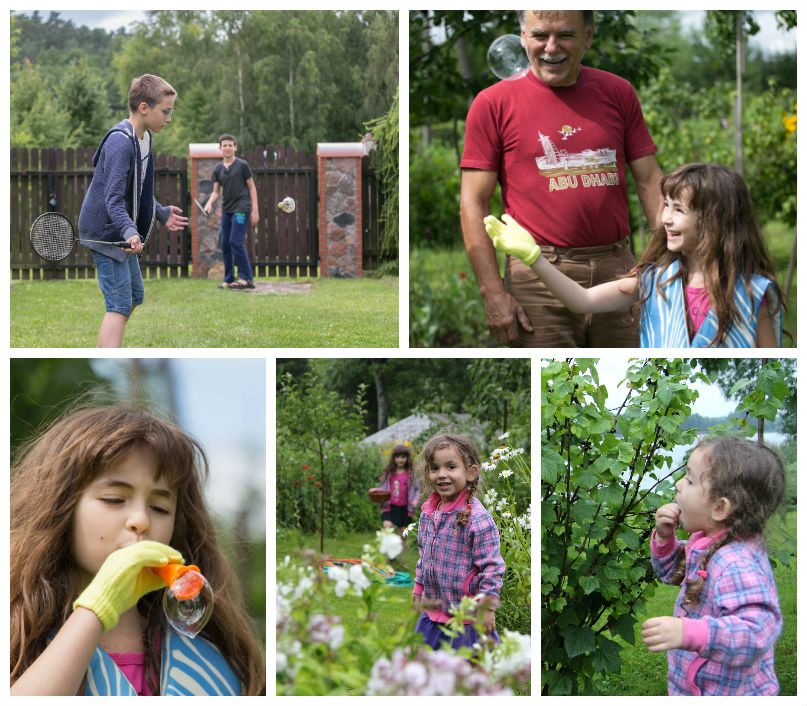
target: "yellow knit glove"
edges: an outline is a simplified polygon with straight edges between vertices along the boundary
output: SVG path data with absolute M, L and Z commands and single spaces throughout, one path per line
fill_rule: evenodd
M 520 225 L 508 214 L 504 214 L 501 221 L 491 215 L 484 218 L 485 228 L 496 249 L 516 257 L 530 267 L 540 256 L 541 251 L 539 246 L 529 232 Z
M 92 581 L 73 604 L 73 608 L 83 607 L 95 613 L 101 622 L 106 632 L 116 625 L 121 614 L 134 606 L 141 597 L 150 592 L 166 586 L 165 582 L 150 568 L 164 566 L 170 563 L 184 563 L 181 554 L 169 546 L 153 541 L 142 541 L 118 550 L 109 555 Z

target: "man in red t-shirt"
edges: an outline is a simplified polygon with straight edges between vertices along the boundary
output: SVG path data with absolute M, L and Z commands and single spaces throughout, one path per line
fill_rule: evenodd
M 519 11 L 522 40 L 531 68 L 512 79 L 502 81 L 479 93 L 467 115 L 461 186 L 461 220 L 465 245 L 477 276 L 492 335 L 507 345 L 575 347 L 634 347 L 638 345 L 637 325 L 629 312 L 583 315 L 571 313 L 551 295 L 530 269 L 515 258 L 508 258 L 504 284 L 499 274 L 494 251 L 483 225 L 497 181 L 501 184 L 504 209 L 534 236 L 546 258 L 585 287 L 612 280 L 635 264 L 629 246 L 630 227 L 626 185 L 626 165 L 630 168 L 645 215 L 654 228 L 661 206 L 661 172 L 655 157 L 656 147 L 649 135 L 635 91 L 627 81 L 613 74 L 580 65 L 584 52 L 593 45 L 593 11 Z

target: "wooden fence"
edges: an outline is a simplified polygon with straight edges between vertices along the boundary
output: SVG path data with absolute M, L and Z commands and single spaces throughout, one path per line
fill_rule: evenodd
M 10 258 L 12 277 L 16 279 L 83 278 L 95 276 L 93 262 L 89 249 L 77 245 L 67 258 L 58 263 L 49 263 L 42 260 L 33 252 L 28 238 L 31 222 L 45 211 L 59 211 L 69 218 L 77 231 L 79 212 L 93 173 L 92 160 L 94 148 L 44 149 L 11 149 L 10 168 Z M 145 277 L 189 275 L 190 243 L 188 231 L 170 232 L 157 222 L 148 245 L 140 257 Z M 187 159 L 157 155 L 155 159 L 156 192 L 162 205 L 178 205 L 188 213 Z
M 256 276 L 316 276 L 318 260 L 316 157 L 289 148 L 269 145 L 251 150 L 243 155 L 253 170 L 261 211 L 258 226 L 250 235 L 249 249 Z M 30 149 L 12 148 L 10 162 L 10 259 L 12 279 L 57 279 L 94 277 L 94 266 L 89 249 L 77 245 L 67 258 L 58 263 L 49 263 L 39 258 L 31 248 L 28 236 L 31 224 L 38 215 L 47 211 L 58 211 L 67 216 L 77 229 L 80 208 L 92 177 L 94 148 L 59 149 L 55 148 Z M 171 232 L 157 222 L 148 245 L 140 257 L 144 277 L 189 276 L 191 268 L 191 231 Z M 194 206 L 190 196 L 187 159 L 157 154 L 155 158 L 156 194 L 163 205 L 179 205 L 187 216 Z M 377 267 L 380 259 L 380 236 L 379 217 L 382 201 L 378 181 L 364 159 L 363 168 L 363 266 L 365 270 Z M 274 205 L 288 194 L 295 198 L 298 206 L 293 214 L 284 214 Z

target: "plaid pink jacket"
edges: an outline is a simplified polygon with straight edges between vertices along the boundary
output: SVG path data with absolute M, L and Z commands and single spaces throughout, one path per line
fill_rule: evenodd
M 760 540 L 732 541 L 717 550 L 708 563 L 700 605 L 684 609 L 682 603 L 684 592 L 683 584 L 675 604 L 674 616 L 684 618 L 684 648 L 668 652 L 668 689 L 670 695 L 777 695 L 780 687 L 774 670 L 774 645 L 781 632 L 782 621 L 778 603 L 778 596 L 766 550 Z M 651 555 L 654 569 L 661 580 L 665 583 L 677 566 L 677 547 L 684 544 L 686 554 L 686 576 L 691 579 L 697 575 L 699 561 L 713 539 L 696 531 L 687 544 L 674 538 L 662 545 L 651 539 Z
M 457 513 L 465 507 L 467 495 L 464 491 L 454 503 L 435 515 L 440 499 L 434 492 L 422 506 L 418 531 L 419 558 L 416 567 L 414 594 L 421 594 L 423 601 L 438 601 L 439 611 L 427 611 L 430 618 L 442 622 L 448 619 L 451 606 L 457 605 L 464 596 L 488 595 L 498 599 L 502 587 L 505 564 L 500 553 L 500 536 L 494 520 L 479 500 L 474 497 L 470 516 L 466 526 L 455 526 Z

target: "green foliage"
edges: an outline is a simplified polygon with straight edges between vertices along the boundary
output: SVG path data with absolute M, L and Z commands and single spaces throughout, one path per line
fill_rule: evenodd
M 624 375 L 629 389 L 615 411 L 606 406 L 608 391 L 599 381 L 595 360 L 549 360 L 542 368 L 542 509 L 542 693 L 555 695 L 591 693 L 600 673 L 620 671 L 620 638 L 633 644 L 636 616 L 652 593 L 656 581 L 647 548 L 655 510 L 670 499 L 674 474 L 671 451 L 675 446 L 687 446 L 695 440 L 695 430 L 682 427 L 698 395 L 694 381 L 711 382 L 686 359 L 631 360 Z M 733 424 L 747 425 L 744 415 L 766 416 L 784 399 L 786 383 L 781 366 L 773 360 L 745 390 Z
M 377 144 L 377 150 L 371 157 L 375 172 L 379 178 L 383 195 L 383 203 L 380 219 L 382 227 L 381 246 L 382 255 L 396 256 L 398 252 L 399 230 L 398 214 L 399 210 L 399 114 L 398 93 L 396 92 L 392 107 L 385 115 L 367 123 L 366 128 L 371 131 Z
M 356 511 L 368 518 L 366 490 L 374 484 L 366 484 L 367 468 L 360 460 L 365 455 L 355 449 L 356 442 L 364 437 L 363 418 L 363 393 L 351 404 L 326 387 L 315 373 L 307 373 L 297 379 L 287 373 L 279 383 L 277 411 L 277 454 L 279 461 L 277 472 L 278 525 L 308 531 L 317 530 L 320 535 L 320 552 L 325 534 L 346 528 L 355 529 Z M 356 474 L 354 465 L 364 471 Z
M 409 339 L 411 347 L 486 347 L 498 345 L 489 333 L 485 311 L 473 271 L 464 252 L 459 250 L 413 249 L 410 253 L 410 303 Z
M 454 247 L 462 242 L 459 217 L 460 173 L 457 154 L 449 145 L 439 142 L 434 142 L 427 146 L 419 145 L 410 137 L 411 143 L 409 164 L 410 174 L 409 202 L 410 206 L 409 235 L 411 244 L 416 245 Z
M 10 362 L 10 417 L 12 457 L 21 444 L 61 416 L 70 406 L 80 399 L 86 401 L 92 395 L 111 398 L 111 391 L 107 383 L 93 371 L 88 359 L 12 358 Z

